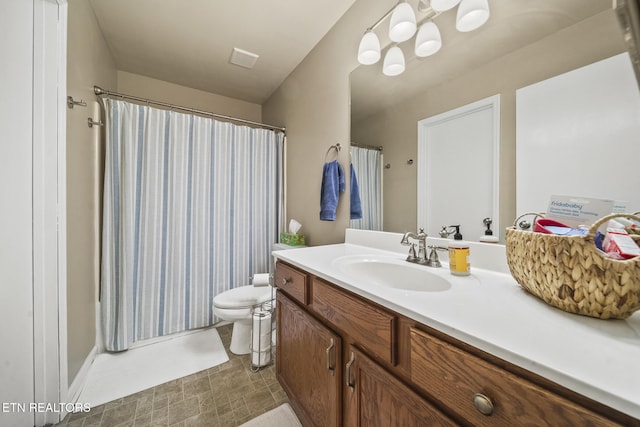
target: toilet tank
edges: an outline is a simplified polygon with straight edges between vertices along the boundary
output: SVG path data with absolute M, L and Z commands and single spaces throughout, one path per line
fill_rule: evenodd
M 282 243 L 274 243 L 272 247 L 272 251 L 281 250 L 293 249 L 297 248 L 306 247 L 304 246 L 293 246 Z
M 274 243 L 272 246 L 272 251 L 286 250 L 291 249 L 301 248 L 307 246 L 293 246 L 282 243 Z M 272 260 L 270 268 L 270 273 L 274 275 L 275 269 L 275 264 L 276 258 L 272 256 Z

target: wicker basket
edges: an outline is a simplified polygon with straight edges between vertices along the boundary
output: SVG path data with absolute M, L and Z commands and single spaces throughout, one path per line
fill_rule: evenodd
M 609 220 L 618 217 L 626 217 L 640 221 L 639 217 L 634 214 L 613 214 L 604 217 L 593 224 L 585 236 L 564 236 L 517 230 L 515 225 L 506 229 L 506 251 L 508 265 L 512 275 L 523 288 L 551 305 L 568 312 L 604 319 L 615 318 L 624 319 L 640 308 L 640 257 L 624 260 L 617 260 L 606 257 L 594 244 L 596 230 Z

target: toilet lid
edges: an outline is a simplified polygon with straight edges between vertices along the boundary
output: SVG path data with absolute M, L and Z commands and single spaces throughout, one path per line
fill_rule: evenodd
M 230 289 L 217 295 L 213 301 L 215 307 L 230 309 L 237 308 L 246 308 L 269 301 L 271 297 L 272 286 L 255 287 L 252 285 L 248 285 Z

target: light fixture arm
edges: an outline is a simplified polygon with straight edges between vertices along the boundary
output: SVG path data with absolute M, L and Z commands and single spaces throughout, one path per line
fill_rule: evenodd
M 390 9 L 382 16 L 372 25 L 365 30 L 365 33 L 374 30 L 383 22 L 389 17 L 390 17 L 397 4 Z M 434 19 L 439 16 L 443 12 L 437 12 L 430 7 L 425 11 L 426 15 L 418 22 L 418 26 L 430 20 Z
M 375 30 L 384 20 L 390 16 L 397 5 L 397 4 L 390 9 L 372 25 L 366 29 L 366 32 Z
M 418 27 L 425 23 L 429 21 L 431 21 L 436 18 L 443 13 L 441 12 L 437 12 L 432 9 L 428 12 L 428 13 L 424 18 L 417 22 Z

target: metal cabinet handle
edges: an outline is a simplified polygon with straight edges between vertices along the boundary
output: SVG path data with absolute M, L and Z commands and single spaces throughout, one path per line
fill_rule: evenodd
M 334 341 L 331 337 L 329 346 L 326 350 L 326 364 L 327 368 L 331 373 L 333 376 L 334 372 L 334 367 L 332 366 L 331 359 L 331 353 L 334 348 Z
M 475 393 L 473 396 L 473 402 L 474 406 L 478 411 L 484 415 L 489 416 L 493 414 L 494 406 L 490 398 L 480 393 Z
M 346 363 L 346 384 L 352 392 L 354 391 L 355 387 L 355 383 L 351 383 L 351 368 L 355 360 L 355 356 L 353 352 L 351 352 L 350 360 Z
M 289 278 L 283 278 L 281 282 L 281 286 L 284 286 L 292 280 Z

